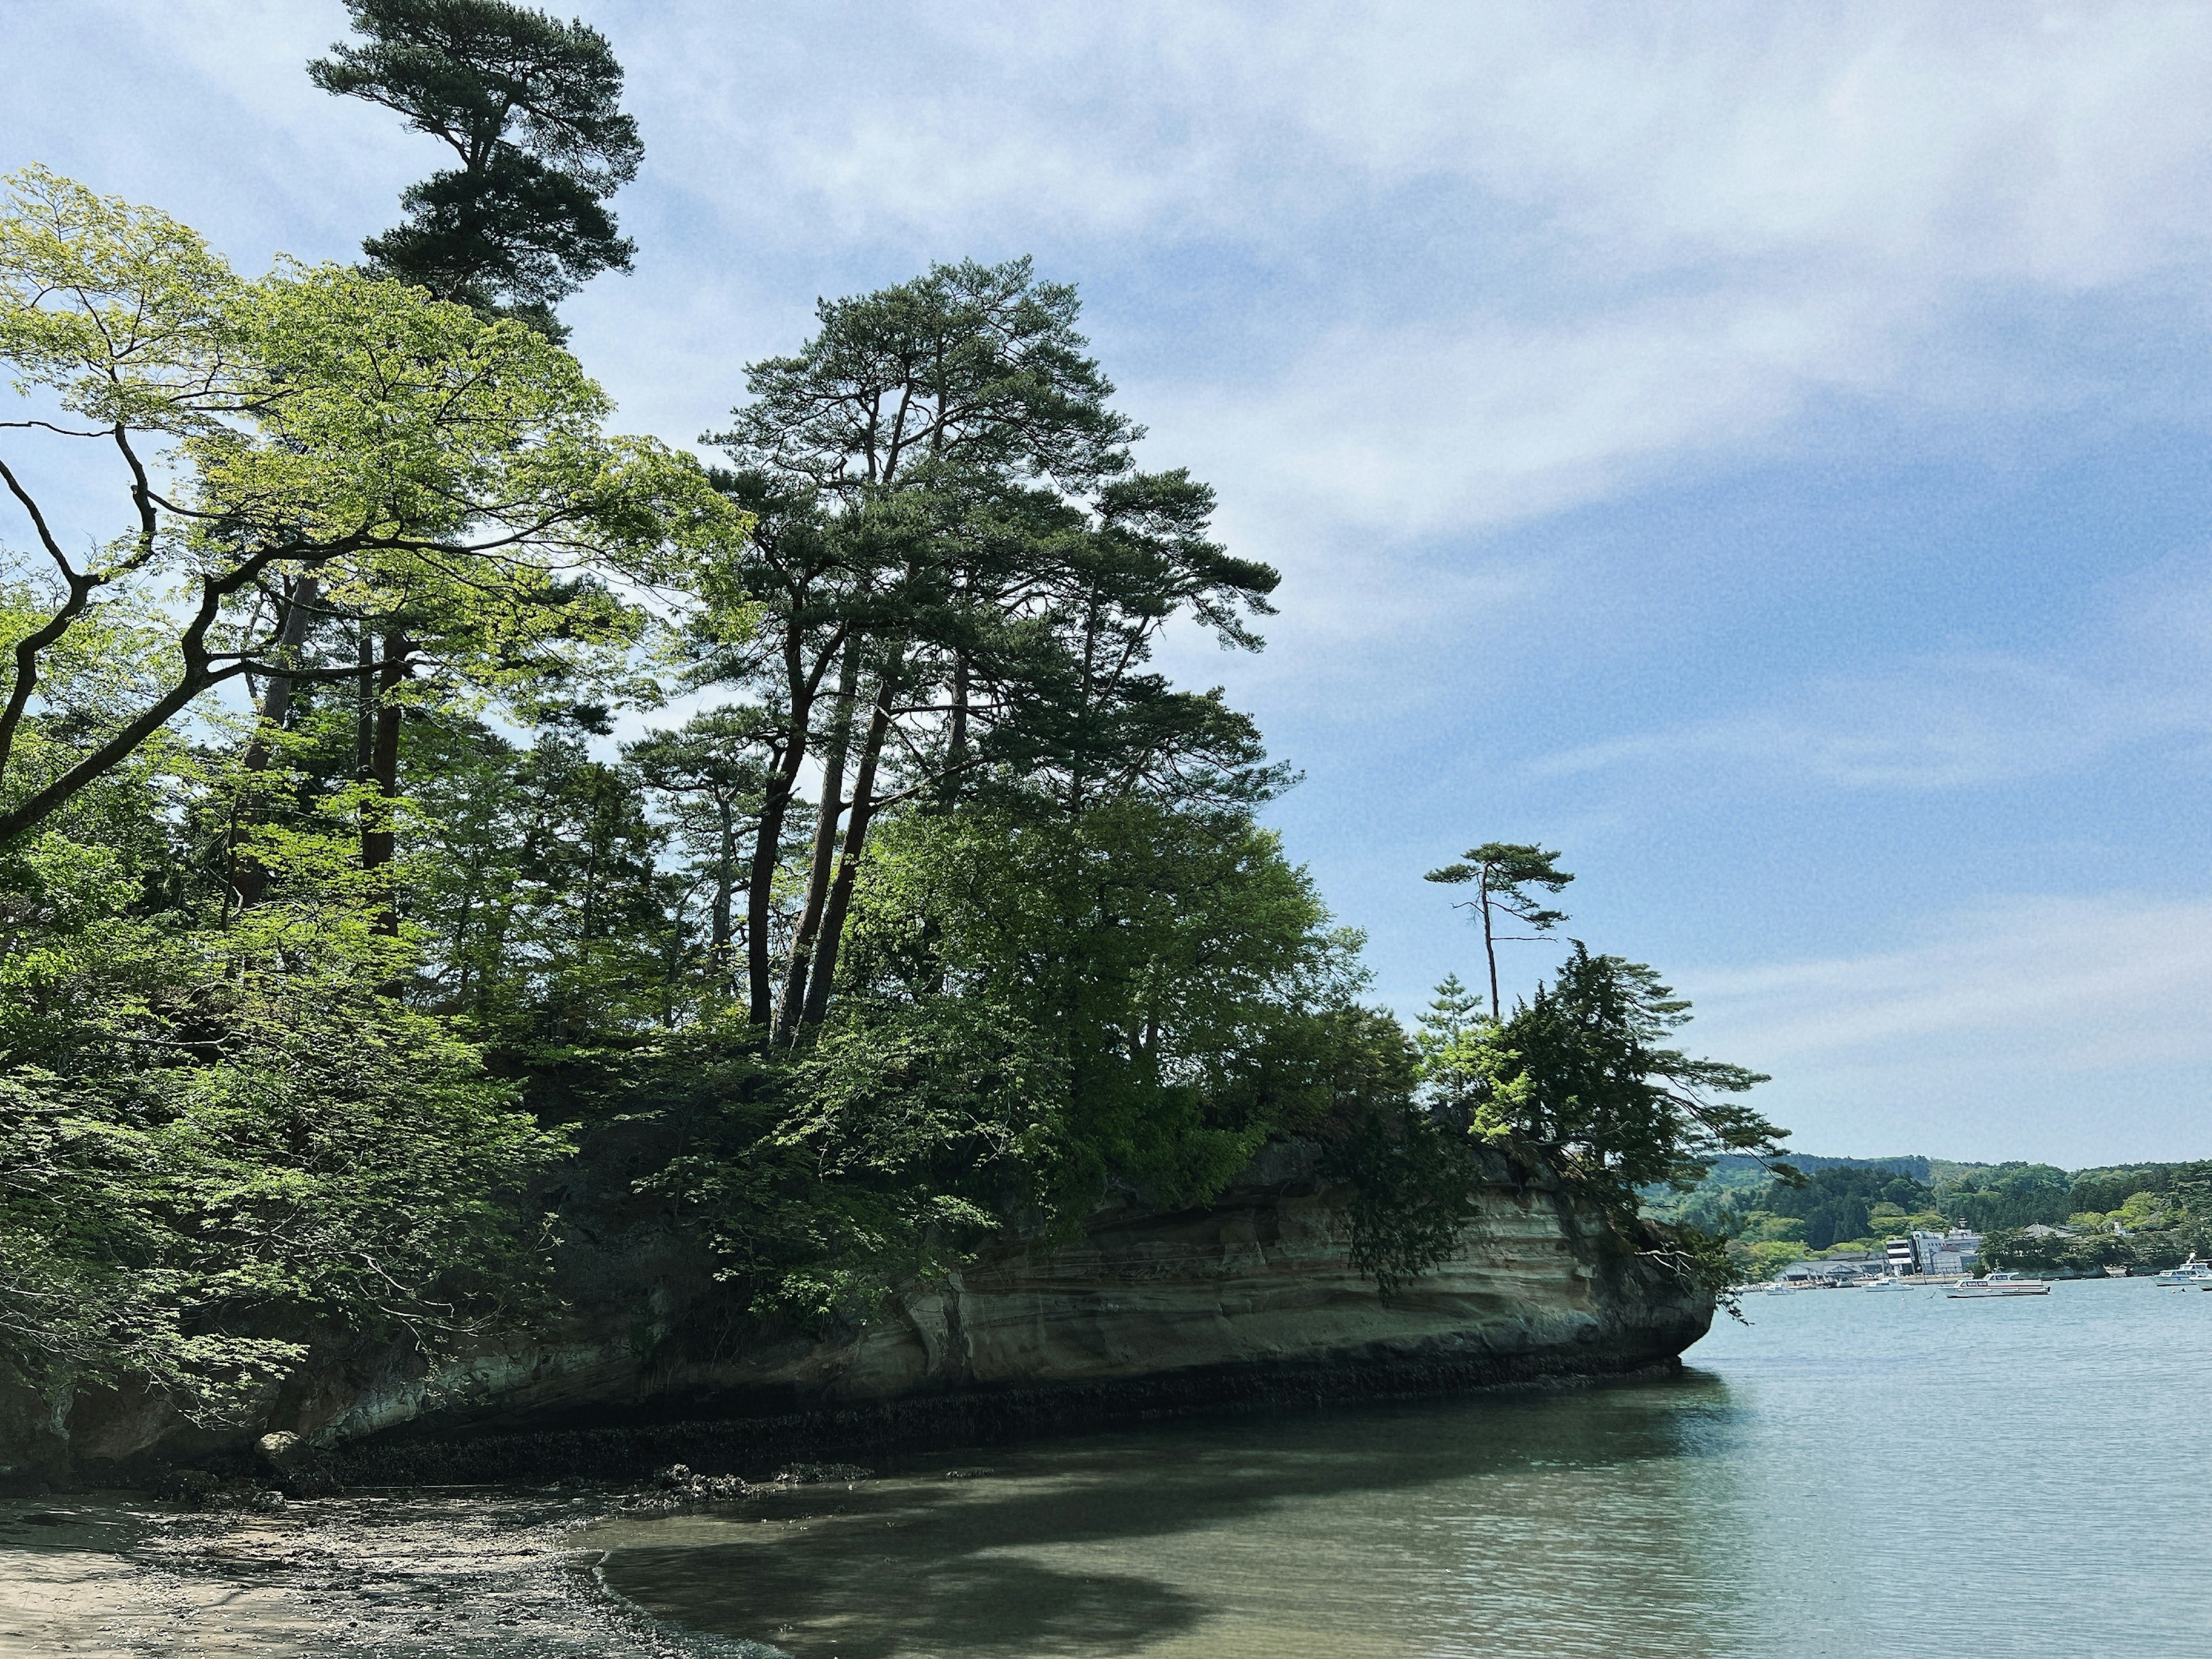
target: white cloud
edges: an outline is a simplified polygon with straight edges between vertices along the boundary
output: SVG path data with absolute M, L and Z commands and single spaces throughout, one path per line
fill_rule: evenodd
M 2212 737 L 2212 568 L 2201 556 L 2174 559 L 2121 586 L 2077 632 L 2042 659 L 1995 652 L 1958 652 L 1900 661 L 1869 673 L 1815 678 L 1770 703 L 1694 723 L 1588 742 L 1538 759 L 1531 769 L 1539 777 L 1639 771 L 1727 779 L 1766 789 L 1813 785 L 1850 790 L 1928 791 L 1999 786 L 2035 778 L 2081 776 L 2114 757 L 2160 747 L 2196 747 Z
M 1844 788 L 1925 790 L 1982 787 L 2081 772 L 2110 754 L 2162 738 L 2212 734 L 2212 698 L 2195 690 L 2111 683 L 2008 657 L 1979 654 L 1907 665 L 1875 678 L 1826 678 L 1782 708 L 1747 712 L 1680 728 L 1580 745 L 1539 762 L 1534 769 L 1545 775 L 1595 772 L 1623 767 L 1696 768 L 1708 776 L 1725 769 L 1764 785 L 1814 783 Z
M 1835 394 L 1965 404 L 2002 384 L 2007 402 L 2064 405 L 2082 394 L 2053 364 L 2009 378 L 1975 333 L 1994 312 L 2027 298 L 2166 286 L 2203 261 L 2212 216 L 2212 124 L 2195 91 L 2212 72 L 2212 15 L 2196 6 L 1709 5 L 1644 14 L 1603 5 L 1288 4 L 1252 8 L 1161 3 L 951 8 L 599 8 L 632 62 L 662 179 L 681 179 L 730 240 L 771 249 L 836 236 L 927 257 L 1046 246 L 1079 277 L 1089 249 L 1170 264 L 1195 250 L 1243 265 L 1251 280 L 1199 299 L 1194 334 L 1129 382 L 1161 441 L 1243 501 L 1252 533 L 1305 578 L 1325 571 L 1346 535 L 1369 538 L 1375 559 L 1409 539 L 1478 532 L 1613 496 L 1652 477 L 1778 445 Z
M 743 357 L 784 346 L 802 320 L 756 273 L 836 292 L 851 267 L 830 246 L 885 250 L 876 280 L 932 258 L 1045 246 L 1078 277 L 1093 254 L 1207 252 L 1250 264 L 1255 280 L 1202 300 L 1198 332 L 1142 375 L 1143 412 L 1255 508 L 1255 529 L 1304 559 L 1342 530 L 1391 541 L 1536 517 L 1773 440 L 1834 391 L 1941 398 L 1930 376 L 1980 379 L 1942 340 L 2012 296 L 2161 284 L 2202 261 L 2212 218 L 2212 122 L 2196 92 L 2212 74 L 2212 13 L 2193 4 L 1787 7 L 1721 3 L 1647 13 L 1594 4 L 981 4 L 954 8 L 598 2 L 582 9 L 617 41 L 648 138 L 647 171 L 622 210 L 647 244 L 638 278 L 606 278 L 577 308 L 580 341 L 628 404 L 684 441 L 726 405 Z M 122 46 L 132 88 L 131 118 L 87 120 L 73 99 L 35 96 L 6 118 L 42 151 L 58 137 L 121 188 L 230 221 L 278 209 L 313 252 L 344 254 L 435 152 L 383 113 L 316 92 L 300 65 L 343 27 L 331 6 L 102 0 L 89 25 L 18 31 L 33 88 L 77 87 L 94 32 Z M 683 317 L 705 293 L 726 315 L 719 330 Z M 242 264 L 258 263 L 237 225 L 222 225 Z
M 1682 974 L 1679 982 L 1697 1004 L 1696 1047 L 1775 1074 L 1765 1103 L 1808 1152 L 1922 1151 L 1946 1156 L 2045 1158 L 2065 1163 L 2212 1154 L 2212 901 L 2123 894 L 1990 899 L 1939 921 L 1912 942 L 1875 953 Z
M 2075 282 L 2104 282 L 2204 238 L 2191 207 L 2207 183 L 2204 121 L 2190 94 L 2212 68 L 2212 18 L 2194 5 L 1782 8 L 1744 3 L 1627 13 L 1604 4 L 1285 3 L 1260 9 L 1164 0 L 1114 7 L 1023 2 L 929 11 L 876 9 L 595 7 L 683 131 L 672 142 L 773 158 L 768 195 L 811 195 L 855 219 L 1068 225 L 1114 234 L 1142 228 L 1278 242 L 1379 185 L 1456 179 L 1536 210 L 1559 230 L 1670 265 L 1685 258 L 1844 258 L 1858 268 L 1905 261 Z
M 1339 331 L 1308 349 L 1271 385 L 1203 391 L 1170 403 L 1154 428 L 1204 468 L 1234 468 L 1267 507 L 1272 532 L 1297 544 L 1346 520 L 1396 538 L 1470 532 L 1554 511 L 1646 478 L 1659 466 L 1711 456 L 1753 440 L 1789 411 L 1808 386 L 1863 384 L 1872 371 L 1856 304 L 1835 295 L 1729 296 L 1586 318 L 1571 326 L 1517 327 L 1476 318 L 1453 330 Z

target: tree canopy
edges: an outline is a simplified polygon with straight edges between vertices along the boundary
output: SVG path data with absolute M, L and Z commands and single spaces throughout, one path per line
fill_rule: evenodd
M 937 264 L 909 281 L 820 306 L 810 335 L 748 368 L 714 467 L 608 427 L 607 398 L 533 314 L 614 252 L 560 253 L 576 197 L 422 194 L 365 271 L 288 262 L 244 277 L 178 222 L 28 168 L 0 216 L 0 343 L 22 396 L 0 436 L 0 477 L 28 534 L 0 584 L 0 1361 L 44 1391 L 139 1385 L 203 1420 L 252 1408 L 317 1344 L 401 1343 L 427 1356 L 548 1310 L 580 1167 L 599 1176 L 591 1226 L 665 1228 L 710 1259 L 755 1329 L 846 1327 L 983 1252 L 1071 1237 L 1115 1194 L 1163 1206 L 1206 1205 L 1271 1140 L 1306 1140 L 1346 1196 L 1351 1261 L 1389 1296 L 1460 1249 L 1481 1181 L 1545 1170 L 1625 1249 L 1650 1248 L 1632 1198 L 1732 1148 L 1770 1153 L 1780 1133 L 1735 1098 L 1759 1079 L 1670 1046 L 1687 1010 L 1647 968 L 1584 950 L 1511 1012 L 1497 1006 L 1493 913 L 1545 931 L 1567 876 L 1542 848 L 1489 842 L 1437 878 L 1477 888 L 1492 1006 L 1449 981 L 1412 1033 L 1369 1000 L 1358 934 L 1340 926 L 1258 810 L 1291 779 L 1221 690 L 1176 684 L 1153 659 L 1173 626 L 1255 651 L 1278 574 L 1216 539 L 1213 492 L 1181 467 L 1139 465 L 1140 433 L 1081 334 L 1078 294 L 1020 261 Z M 595 204 L 636 165 L 614 61 L 592 32 L 485 0 L 360 0 L 363 37 L 317 67 L 322 84 L 395 107 L 492 180 L 566 168 Z M 88 537 L 46 511 L 58 448 L 111 458 L 112 515 Z M 514 201 L 529 227 L 489 252 L 439 239 L 442 204 Z
M 17 586 L 0 726 L 0 846 L 21 838 L 145 744 L 210 690 L 282 668 L 288 681 L 358 678 L 359 662 L 314 666 L 297 659 L 301 625 L 350 620 L 380 639 L 408 628 L 406 653 L 490 695 L 575 673 L 592 646 L 627 643 L 635 625 L 608 581 L 649 582 L 737 541 L 744 518 L 709 488 L 696 462 L 650 440 L 606 436 L 607 400 L 569 356 L 520 324 L 485 320 L 405 285 L 333 268 L 283 264 L 263 280 L 240 279 L 186 227 L 34 167 L 11 176 L 0 226 L 0 353 L 27 393 L 47 393 L 54 418 L 29 415 L 13 428 L 113 452 L 119 501 L 114 532 L 86 556 L 66 547 L 21 463 L 0 457 L 0 477 L 29 521 L 44 561 L 43 582 Z M 125 617 L 168 638 L 134 686 L 117 683 L 98 720 L 26 726 L 44 671 L 71 638 Z M 154 596 L 181 583 L 182 603 L 161 608 Z
M 605 202 L 635 177 L 644 153 L 635 119 L 619 107 L 624 75 L 606 39 L 593 28 L 502 0 L 345 0 L 360 42 L 339 42 L 307 72 L 324 90 L 383 106 L 451 149 L 459 163 L 409 187 L 401 198 L 407 221 L 363 242 L 373 269 L 484 312 L 517 315 L 558 337 L 551 307 L 603 270 L 629 270 L 635 246 L 618 229 Z

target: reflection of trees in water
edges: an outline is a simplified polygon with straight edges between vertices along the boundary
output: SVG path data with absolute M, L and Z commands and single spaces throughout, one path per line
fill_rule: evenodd
M 997 1473 L 975 1481 L 918 1477 L 779 1494 L 723 1522 L 628 1522 L 611 1537 L 610 1579 L 626 1596 L 690 1626 L 771 1641 L 795 1655 L 866 1659 L 939 1651 L 1000 1658 L 1133 1652 L 1197 1628 L 1255 1595 L 1320 1595 L 1376 1636 L 1550 1629 L 1544 1652 L 1613 1652 L 1599 1638 L 1626 1625 L 1680 1644 L 1669 1651 L 1709 1653 L 1716 1597 L 1739 1563 L 1705 1518 L 1726 1508 L 1724 1458 L 1741 1438 L 1737 1412 L 1719 1379 L 1693 1372 L 1675 1380 L 1350 1412 L 1255 1417 L 991 1453 Z M 1182 1573 L 1146 1574 L 1141 1563 L 1198 1531 L 1237 1540 L 1237 1597 L 1224 1576 L 1220 1538 L 1194 1544 Z
M 895 1551 L 870 1553 L 864 1543 L 848 1542 L 832 1554 L 799 1549 L 733 1547 L 628 1553 L 613 1578 L 618 1589 L 653 1612 L 690 1626 L 743 1634 L 806 1659 L 820 1652 L 848 1659 L 890 1659 L 898 1655 L 955 1652 L 981 1659 L 1024 1659 L 1137 1651 L 1158 1639 L 1196 1627 L 1207 1611 L 1194 1597 L 1143 1576 L 1070 1573 L 1014 1556 L 959 1554 L 942 1561 Z

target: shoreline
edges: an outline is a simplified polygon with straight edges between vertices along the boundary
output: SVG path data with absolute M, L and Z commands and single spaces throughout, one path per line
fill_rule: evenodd
M 823 1478 L 864 1477 L 861 1469 L 805 1468 L 753 1484 L 728 1459 L 695 1447 L 704 1480 L 435 1482 L 360 1485 L 333 1495 L 289 1498 L 264 1491 L 258 1508 L 187 1509 L 126 1488 L 0 1500 L 1 1659 L 321 1659 L 356 1651 L 382 1659 L 601 1659 L 616 1652 L 670 1659 L 773 1659 L 778 1650 L 660 1621 L 607 1585 L 599 1570 L 606 1553 L 582 1540 L 596 1522 L 623 1517 L 723 1510 L 760 1502 Z M 1370 1403 L 1663 1382 L 1684 1371 L 1675 1360 L 1614 1370 L 1553 1370 L 1480 1384 L 1368 1394 Z M 964 1442 L 977 1447 L 1197 1416 L 1322 1413 L 1361 1401 L 1302 1392 Z M 950 1442 L 910 1440 L 897 1446 L 848 1447 L 890 1455 L 957 1449 Z M 662 1425 L 665 1431 L 749 1426 L 748 1423 Z M 774 1463 L 746 1455 L 743 1464 L 764 1478 Z M 242 1504 L 257 1495 L 234 1484 L 226 1496 Z
M 393 1434 L 329 1449 L 299 1460 L 288 1474 L 238 1462 L 225 1469 L 280 1486 L 302 1479 L 316 1486 L 396 1488 L 567 1480 L 618 1485 L 638 1482 L 674 1462 L 720 1471 L 769 1470 L 783 1464 L 1005 1443 L 1187 1418 L 1439 1398 L 1507 1389 L 1673 1376 L 1683 1370 L 1679 1351 L 1668 1346 L 1601 1354 L 1589 1351 L 1463 1353 L 1201 1369 L 1118 1379 L 1022 1388 L 972 1389 L 783 1414 L 701 1415 L 584 1427 L 547 1427 L 503 1433 Z
M 287 1504 L 275 1512 L 178 1510 L 126 1492 L 99 1492 L 77 1501 L 10 1500 L 0 1504 L 0 1580 L 9 1587 L 0 1616 L 0 1655 L 10 1659 L 149 1659 L 172 1655 L 291 1659 L 359 1650 L 385 1659 L 599 1659 L 613 1651 L 684 1659 L 733 1659 L 763 1650 L 668 1629 L 603 1585 L 595 1571 L 603 1553 L 575 1545 L 576 1534 L 622 1509 L 622 1495 L 479 1488 L 368 1492 Z

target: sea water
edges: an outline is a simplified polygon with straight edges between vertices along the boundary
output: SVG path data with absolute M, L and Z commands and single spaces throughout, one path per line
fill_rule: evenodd
M 887 1463 L 878 1480 L 798 1488 L 727 1513 L 617 1521 L 598 1532 L 608 1585 L 659 1617 L 806 1659 L 1103 1659 L 1103 1656 L 1268 1659 L 1480 1656 L 1707 1656 L 1747 1659 L 2189 1659 L 2212 1652 L 2212 1294 L 2110 1280 L 2059 1283 L 2048 1297 L 1960 1302 L 1925 1288 L 1893 1295 L 1827 1290 L 1747 1298 L 1747 1326 L 1721 1319 L 1675 1379 L 1498 1393 L 1441 1402 L 1224 1418 Z

